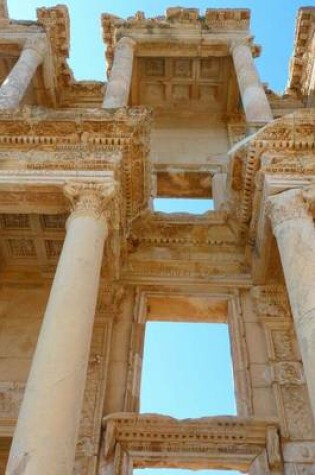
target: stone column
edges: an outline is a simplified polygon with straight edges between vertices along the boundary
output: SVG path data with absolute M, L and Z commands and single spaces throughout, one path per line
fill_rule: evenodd
M 0 109 L 13 108 L 19 107 L 20 103 L 23 98 L 28 87 L 38 67 L 43 61 L 45 53 L 47 49 L 47 41 L 45 35 L 37 35 L 27 40 L 19 59 L 1 86 L 0 91 Z
M 277 240 L 279 250 L 289 297 L 298 340 L 306 377 L 312 409 L 315 417 L 315 233 L 313 217 L 309 211 L 309 205 L 305 199 L 309 197 L 306 191 L 293 189 L 274 196 L 269 199 L 269 213 L 271 220 L 273 232 Z
M 231 49 L 236 74 L 240 90 L 242 102 L 246 117 L 247 122 L 267 123 L 273 120 L 272 112 L 264 90 L 259 78 L 252 56 L 251 48 L 249 44 L 235 42 L 232 44 Z
M 115 49 L 114 60 L 107 87 L 103 104 L 103 108 L 107 109 L 123 107 L 127 106 L 129 97 L 132 73 L 135 41 L 130 38 L 124 37 L 117 44 Z
M 72 475 L 79 426 L 85 386 L 90 345 L 97 299 L 104 244 L 108 231 L 105 215 L 105 209 L 114 192 L 114 183 L 105 184 L 70 184 L 65 187 L 65 192 L 72 202 L 72 212 L 67 222 L 67 231 L 46 310 L 14 436 L 6 474 L 41 475 Z

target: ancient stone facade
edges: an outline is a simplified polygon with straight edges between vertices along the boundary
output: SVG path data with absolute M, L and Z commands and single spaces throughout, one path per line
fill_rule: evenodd
M 252 41 L 249 9 L 208 9 L 202 17 L 197 8 L 169 8 L 164 16 L 148 18 L 141 12 L 126 20 L 104 13 L 102 23 L 108 69 L 108 83 L 76 81 L 68 65 L 69 45 L 69 15 L 65 6 L 38 9 L 38 22 L 10 21 L 5 0 L 0 5 L 0 281 L 0 472 L 9 475 L 129 475 L 135 467 L 231 468 L 255 475 L 315 475 L 315 236 L 314 223 L 315 201 L 315 48 L 315 8 L 303 8 L 298 12 L 295 44 L 286 93 L 281 97 L 263 87 L 253 62 L 261 48 Z M 223 322 L 229 324 L 238 415 L 177 420 L 162 414 L 139 414 L 140 385 L 146 321 Z M 213 198 L 214 210 L 201 215 L 155 213 L 151 204 L 155 197 Z

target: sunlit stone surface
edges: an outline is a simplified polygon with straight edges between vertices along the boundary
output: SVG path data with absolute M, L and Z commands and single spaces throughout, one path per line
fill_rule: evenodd
M 76 81 L 67 63 L 70 49 L 69 16 L 66 6 L 37 9 L 37 22 L 20 22 L 9 20 L 6 1 L 0 1 L 0 255 L 0 472 L 9 475 L 130 475 L 133 468 L 229 469 L 252 475 L 313 475 L 315 470 L 314 301 L 314 231 L 315 123 L 314 105 L 315 9 L 310 7 L 299 10 L 286 94 L 280 96 L 262 85 L 254 64 L 261 48 L 253 42 L 248 9 L 207 9 L 169 7 L 164 15 L 152 19 L 139 12 L 125 20 L 106 13 L 101 19 L 108 71 L 108 82 Z M 166 414 L 139 414 L 140 388 L 146 321 L 222 323 L 229 327 L 237 414 L 177 420 Z M 155 198 L 203 199 L 212 204 L 201 214 L 153 211 Z M 218 354 L 214 356 L 218 367 L 222 356 Z

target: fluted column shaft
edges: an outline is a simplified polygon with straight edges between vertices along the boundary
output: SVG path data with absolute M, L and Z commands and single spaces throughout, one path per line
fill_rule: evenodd
M 107 87 L 103 104 L 103 108 L 107 109 L 114 108 L 124 107 L 128 105 L 128 100 L 130 91 L 135 43 L 131 38 L 123 37 L 118 43 L 115 49 L 114 60 Z
M 307 194 L 301 190 L 293 189 L 269 198 L 269 213 L 271 220 L 273 232 L 276 238 L 279 250 L 296 330 L 307 382 L 312 409 L 315 418 L 315 233 L 313 217 L 308 209 Z
M 45 53 L 47 49 L 47 42 L 45 36 L 39 35 L 26 41 L 24 48 L 17 62 L 1 86 L 0 91 L 0 109 L 13 108 L 19 107 L 20 103 L 23 98 L 28 87 L 38 67 L 43 61 Z
M 236 43 L 232 45 L 231 50 L 237 78 L 240 90 L 242 102 L 246 117 L 248 122 L 256 122 L 260 123 L 269 122 L 273 120 L 272 112 L 263 87 L 260 81 L 253 59 L 250 45 L 243 43 Z
M 65 194 L 72 200 L 73 210 L 67 222 L 67 232 L 44 317 L 14 436 L 6 474 L 13 475 L 20 473 L 24 475 L 72 475 L 86 379 L 90 345 L 97 299 L 104 244 L 108 232 L 104 209 L 113 193 L 113 183 L 106 184 L 70 184 L 65 187 Z

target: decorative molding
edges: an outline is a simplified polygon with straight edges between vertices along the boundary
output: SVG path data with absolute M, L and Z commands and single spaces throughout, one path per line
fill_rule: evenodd
M 103 425 L 105 432 L 103 451 L 104 459 L 108 461 L 116 452 L 117 445 L 131 459 L 134 467 L 162 467 L 167 468 L 180 466 L 191 469 L 227 468 L 245 471 L 249 469 L 251 464 L 259 454 L 267 448 L 270 468 L 282 468 L 282 458 L 276 423 L 269 421 L 262 421 L 231 416 L 194 419 L 177 420 L 167 416 L 151 414 L 118 413 L 103 418 Z
M 281 285 L 267 285 L 263 286 L 256 286 L 252 288 L 251 293 L 252 297 L 254 301 L 257 313 L 260 317 L 277 318 L 291 319 L 291 314 L 289 301 L 285 287 Z
M 299 9 L 296 26 L 294 51 L 290 62 L 288 86 L 287 91 L 296 91 L 302 95 L 306 95 L 312 92 L 309 90 L 312 71 L 314 65 L 314 61 L 315 42 L 314 38 L 315 26 L 315 7 L 304 7 Z

